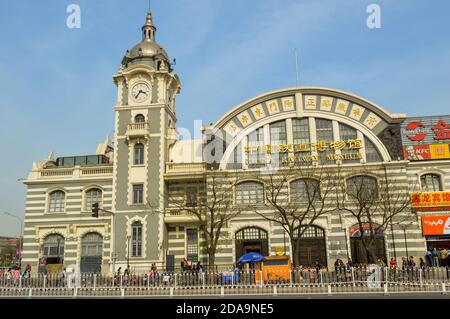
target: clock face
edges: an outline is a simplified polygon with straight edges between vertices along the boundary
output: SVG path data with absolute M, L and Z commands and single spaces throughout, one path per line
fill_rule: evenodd
M 150 96 L 150 88 L 148 84 L 142 82 L 135 85 L 134 85 L 131 91 L 132 98 L 136 101 L 141 102 L 147 100 Z

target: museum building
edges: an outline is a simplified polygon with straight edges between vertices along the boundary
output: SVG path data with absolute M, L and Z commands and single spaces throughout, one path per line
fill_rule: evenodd
M 159 269 L 178 269 L 183 258 L 208 265 L 207 234 L 202 226 L 211 222 L 210 216 L 198 217 L 197 212 L 205 212 L 220 191 L 229 200 L 220 214 L 228 214 L 222 225 L 214 257 L 215 266 L 228 269 L 243 253 L 254 251 L 266 255 L 298 255 L 298 264 L 306 266 L 316 262 L 332 268 L 336 258 L 362 263 L 373 262 L 356 240 L 372 227 L 376 228 L 374 249 L 376 256 L 387 260 L 406 256 L 423 257 L 427 248 L 449 247 L 450 225 L 450 116 L 407 118 L 407 114 L 394 114 L 363 98 L 340 90 L 317 87 L 297 87 L 268 92 L 233 107 L 216 122 L 202 128 L 202 139 L 181 139 L 177 130 L 176 96 L 180 93 L 181 84 L 167 53 L 156 41 L 156 29 L 150 11 L 142 28 L 142 40 L 126 52 L 113 79 L 118 91 L 115 112 L 114 136 L 98 146 L 94 155 L 50 157 L 34 164 L 26 180 L 27 191 L 22 264 L 31 264 L 34 272 L 76 265 L 84 272 L 108 272 L 129 266 L 136 272 L 147 272 L 154 262 Z M 299 228 L 299 246 L 293 251 L 290 238 L 271 199 L 270 180 L 282 180 L 284 184 L 279 193 L 285 208 L 302 211 L 304 204 L 322 201 L 321 213 L 307 214 Z M 355 189 L 354 185 L 361 187 L 380 203 L 388 194 L 401 209 L 391 219 L 376 210 L 372 226 L 352 215 L 356 207 L 347 204 Z M 97 218 L 92 216 L 92 205 L 98 203 L 102 210 Z M 311 187 L 320 194 L 308 202 Z M 332 183 L 337 195 L 325 196 Z

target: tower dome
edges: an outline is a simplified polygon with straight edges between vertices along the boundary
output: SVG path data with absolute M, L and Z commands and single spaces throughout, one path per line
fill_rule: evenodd
M 169 63 L 169 57 L 167 53 L 155 40 L 156 28 L 153 23 L 152 13 L 149 11 L 147 14 L 145 23 L 142 27 L 142 40 L 131 49 L 127 51 L 121 64 L 125 66 L 135 61 L 139 61 L 148 59 L 155 60 L 164 60 Z

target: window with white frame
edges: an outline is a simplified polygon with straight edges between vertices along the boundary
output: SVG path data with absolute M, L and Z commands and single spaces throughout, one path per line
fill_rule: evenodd
M 187 260 L 191 262 L 198 262 L 198 230 L 193 228 L 188 228 L 187 230 L 186 228 L 187 242 Z
M 428 192 L 432 192 L 443 191 L 440 175 L 436 174 L 425 174 L 420 177 L 421 183 L 421 189 L 424 191 Z
M 363 139 L 365 140 L 365 144 L 366 160 L 368 163 L 377 162 L 381 162 L 382 160 L 382 158 L 378 150 L 372 141 L 366 137 Z
M 132 193 L 133 197 L 132 200 L 133 204 L 142 204 L 143 202 L 143 188 L 144 188 L 143 184 L 136 184 L 131 187 L 133 187 L 133 191 Z
M 134 149 L 134 165 L 143 165 L 144 163 L 144 145 L 141 143 L 137 143 L 139 144 L 135 144 Z
M 236 204 L 251 204 L 264 203 L 264 192 L 262 183 L 249 181 L 250 182 L 243 182 L 235 186 L 235 200 Z
M 358 134 L 356 129 L 349 126 L 345 124 L 339 123 L 339 130 L 340 140 L 346 142 L 351 141 L 349 140 L 354 140 L 358 139 Z M 346 159 L 343 164 L 358 163 L 361 161 L 359 159 Z
M 86 191 L 85 196 L 85 209 L 88 210 L 92 209 L 93 204 L 99 203 L 99 206 L 102 206 L 102 192 L 100 189 L 96 188 L 93 188 Z
M 299 201 L 311 203 L 312 201 L 321 200 L 320 187 L 320 183 L 318 180 L 309 178 L 304 178 L 302 179 L 296 180 L 290 183 L 290 193 L 291 201 Z
M 142 255 L 142 235 L 143 227 L 141 222 L 137 221 L 131 225 L 132 236 L 131 241 L 132 239 L 131 245 L 132 247 L 131 252 L 131 256 L 134 257 L 141 257 Z
M 374 200 L 378 198 L 378 186 L 377 179 L 371 176 L 364 175 L 354 176 L 355 177 L 348 178 L 346 183 L 348 199 L 353 201 L 362 202 L 369 202 Z
M 53 192 L 49 194 L 49 200 L 48 211 L 51 212 L 64 212 L 65 206 L 65 193 L 62 191 L 58 190 Z

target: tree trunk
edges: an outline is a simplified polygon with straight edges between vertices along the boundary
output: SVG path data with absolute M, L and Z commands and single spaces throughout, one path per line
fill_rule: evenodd
M 299 255 L 298 250 L 297 239 L 292 239 L 291 237 L 291 245 L 292 255 L 294 256 L 291 256 L 293 264 L 293 268 L 298 267 L 299 263 Z
M 211 247 L 208 253 L 208 267 L 210 271 L 214 271 L 215 263 L 215 249 L 214 249 Z

